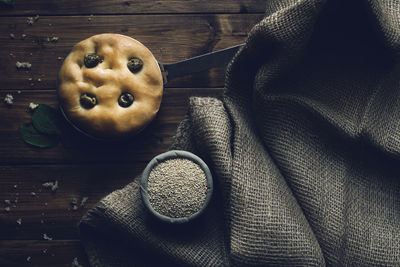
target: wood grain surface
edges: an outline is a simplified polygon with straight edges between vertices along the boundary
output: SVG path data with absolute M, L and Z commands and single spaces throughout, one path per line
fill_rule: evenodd
M 261 17 L 257 14 L 239 14 L 237 15 L 119 15 L 89 17 L 91 16 L 42 16 L 32 25 L 26 24 L 27 17 L 0 17 L 0 42 L 2 46 L 0 53 L 0 70 L 1 89 L 55 89 L 58 70 L 74 44 L 95 34 L 110 32 L 122 34 L 133 37 L 147 46 L 152 52 L 158 61 L 165 63 L 173 62 L 242 43 L 245 39 L 249 30 Z M 224 71 L 220 69 L 198 74 L 168 83 L 167 87 L 208 87 L 223 86 L 224 78 Z M 30 71 L 16 69 L 16 61 L 32 63 Z M 58 37 L 57 42 L 47 41 L 53 37 Z M 14 39 L 9 35 L 14 34 Z
M 176 14 L 183 13 L 263 13 L 265 10 L 266 2 L 262 0 L 215 0 L 211 1 L 197 0 L 143 0 L 139 1 L 135 0 L 91 0 L 87 1 L 77 0 L 59 0 L 55 1 L 45 0 L 28 0 L 20 1 L 16 0 L 13 8 L 9 7 L 5 7 L 0 11 L 0 15 L 24 15 L 29 14 L 34 15 L 38 14 L 57 15 L 62 15 L 66 14 L 70 15 L 85 14 L 139 14 L 144 13 L 148 14 L 167 13 L 172 13 Z
M 160 111 L 156 118 L 143 132 L 131 139 L 118 142 L 103 143 L 89 140 L 74 132 L 67 124 L 60 144 L 50 149 L 39 149 L 24 143 L 18 134 L 18 126 L 31 121 L 31 114 L 28 109 L 29 103 L 43 103 L 57 108 L 57 73 L 64 59 L 74 44 L 95 34 L 109 32 L 127 35 L 139 40 L 149 48 L 160 62 L 169 63 L 235 45 L 244 42 L 250 30 L 262 18 L 266 2 L 259 0 L 228 0 L 224 1 L 180 0 L 145 1 L 101 0 L 94 1 L 66 0 L 14 0 L 14 6 L 0 5 L 0 116 L 0 266 L 70 266 L 75 257 L 82 266 L 90 266 L 79 238 L 77 224 L 84 213 L 110 192 L 122 188 L 140 174 L 150 159 L 168 149 L 171 144 L 178 125 L 185 116 L 190 96 L 221 97 L 223 92 L 225 69 L 221 68 L 186 76 L 169 82 L 166 86 Z M 17 70 L 16 61 L 32 63 L 31 70 Z M 58 181 L 59 187 L 55 192 L 41 185 L 46 182 Z M 14 104 L 10 106 L 2 102 L 7 93 L 14 96 Z M 39 14 L 31 26 L 26 20 Z M 79 204 L 76 210 L 71 203 L 74 199 Z M 45 234 L 53 240 L 44 240 Z M 84 197 L 87 202 L 79 205 Z

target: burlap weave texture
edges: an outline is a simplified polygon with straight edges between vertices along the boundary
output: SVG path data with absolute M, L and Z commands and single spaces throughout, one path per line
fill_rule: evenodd
M 178 228 L 160 224 L 147 215 L 140 201 L 137 179 L 126 187 L 107 196 L 84 217 L 80 226 L 83 240 L 93 266 L 121 266 L 154 265 L 161 262 L 165 265 L 226 266 L 400 266 L 400 85 L 399 53 L 400 45 L 400 1 L 364 1 L 268 0 L 264 19 L 252 29 L 244 47 L 235 57 L 228 68 L 224 99 L 204 98 L 191 98 L 187 117 L 179 126 L 172 149 L 190 150 L 204 159 L 214 173 L 216 193 L 207 212 L 197 222 Z

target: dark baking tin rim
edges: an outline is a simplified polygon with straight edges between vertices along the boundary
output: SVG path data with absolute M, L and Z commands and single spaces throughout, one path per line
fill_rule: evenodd
M 59 105 L 59 109 L 62 115 L 69 125 L 76 131 L 86 137 L 92 139 L 96 141 L 110 141 L 107 139 L 105 139 L 98 137 L 93 136 L 77 127 L 73 122 L 71 122 L 69 118 L 68 118 L 61 105 Z
M 161 154 L 153 158 L 148 164 L 142 173 L 140 189 L 142 200 L 146 209 L 153 215 L 160 220 L 164 222 L 174 224 L 178 224 L 185 223 L 191 221 L 201 215 L 204 211 L 208 205 L 211 199 L 213 188 L 213 181 L 211 173 L 208 167 L 204 161 L 200 158 L 192 153 L 186 151 L 178 150 L 172 150 Z M 175 218 L 163 215 L 154 210 L 149 201 L 147 189 L 147 183 L 151 170 L 160 163 L 173 158 L 181 158 L 190 160 L 194 162 L 199 165 L 204 172 L 206 176 L 207 182 L 207 189 L 206 198 L 201 209 L 195 213 L 187 217 Z

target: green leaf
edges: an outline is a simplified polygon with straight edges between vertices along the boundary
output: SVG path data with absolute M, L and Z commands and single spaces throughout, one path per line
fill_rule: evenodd
M 52 147 L 58 144 L 59 140 L 59 136 L 55 135 L 49 135 L 38 132 L 32 124 L 24 124 L 19 127 L 19 132 L 21 137 L 25 142 L 29 144 L 37 147 L 44 148 Z
M 0 2 L 5 3 L 3 4 L 13 5 L 13 3 L 14 5 L 13 0 L 0 0 Z
M 34 111 L 32 115 L 32 123 L 36 130 L 40 132 L 40 133 L 54 135 L 60 135 L 61 133 L 60 126 L 61 128 L 61 119 L 62 121 L 61 115 L 57 110 L 47 105 L 43 104 L 39 104 L 37 108 Z

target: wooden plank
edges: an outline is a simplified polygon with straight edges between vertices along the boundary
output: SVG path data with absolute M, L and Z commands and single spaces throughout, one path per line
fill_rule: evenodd
M 27 266 L 39 266 L 43 267 L 48 266 L 70 267 L 75 257 L 78 261 L 83 266 L 89 266 L 89 263 L 81 242 L 77 240 L 49 241 L 18 240 L 5 240 L 0 242 L 0 266 L 14 267 Z
M 0 89 L 52 89 L 56 88 L 57 75 L 63 59 L 69 52 L 74 44 L 93 35 L 108 32 L 118 33 L 133 37 L 140 41 L 148 47 L 159 61 L 164 63 L 173 62 L 231 46 L 244 42 L 250 29 L 260 19 L 262 15 L 243 15 L 156 15 L 150 16 L 142 15 L 96 16 L 92 18 L 88 16 L 58 17 L 50 16 L 43 16 L 33 25 L 28 25 L 25 17 L 0 17 L 0 41 L 2 45 L 0 52 L 0 70 L 0 78 L 1 82 Z M 224 85 L 224 71 L 220 69 L 209 72 L 205 72 L 167 83 L 169 87 L 219 87 Z M 33 65 L 30 70 L 17 70 L 16 61 L 29 62 Z M 48 42 L 46 38 L 59 37 L 58 42 Z M 11 38 L 9 34 L 14 34 L 15 38 Z M 23 33 L 26 37 L 22 38 Z
M 170 145 L 177 126 L 186 113 L 189 96 L 221 96 L 222 92 L 222 88 L 167 88 L 165 91 L 162 104 L 158 115 L 154 121 L 143 131 L 132 139 L 126 140 L 122 143 L 102 143 L 96 142 L 71 134 L 67 134 L 68 139 L 64 139 L 62 143 L 53 148 L 47 149 L 39 149 L 25 144 L 18 134 L 18 128 L 21 124 L 30 122 L 31 116 L 27 110 L 30 102 L 42 103 L 57 107 L 57 99 L 55 91 L 23 91 L 19 94 L 14 91 L 13 94 L 15 103 L 10 107 L 2 103 L 0 105 L 0 138 L 1 142 L 0 151 L 0 164 L 49 163 L 88 162 L 131 162 L 137 160 L 147 161 L 156 155 L 167 150 Z M 0 93 L 0 99 L 4 98 L 7 91 Z
M 123 187 L 139 175 L 145 167 L 147 162 L 130 161 L 124 164 L 78 164 L 44 165 L 4 166 L 0 166 L 0 226 L 0 240 L 8 240 L 15 239 L 26 240 L 30 239 L 43 240 L 43 234 L 45 233 L 55 240 L 70 239 L 79 239 L 77 224 L 85 212 L 110 192 Z M 58 181 L 59 188 L 54 192 L 50 189 L 42 186 L 43 183 Z M 79 203 L 75 211 L 71 202 L 74 198 Z M 84 197 L 88 198 L 87 202 L 81 207 L 81 202 Z M 10 211 L 6 211 L 5 207 L 10 207 Z
M 149 14 L 164 13 L 252 13 L 256 12 L 263 13 L 265 10 L 265 0 L 226 0 L 222 1 L 186 0 L 159 0 L 153 1 L 143 0 L 139 1 L 127 0 L 98 0 L 94 1 L 64 0 L 51 1 L 45 0 L 15 0 L 15 7 L 1 6 L 0 15 L 34 15 L 38 14 L 43 15 L 59 15 L 68 14 L 72 15 L 83 14 L 130 14 L 145 13 Z

